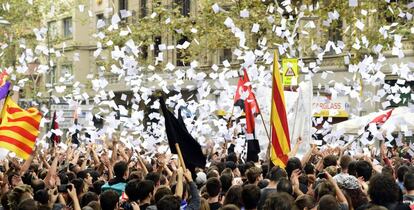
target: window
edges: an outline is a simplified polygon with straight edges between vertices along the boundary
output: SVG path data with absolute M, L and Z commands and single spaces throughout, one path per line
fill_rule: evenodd
M 98 26 L 98 23 L 101 24 L 101 22 L 105 24 L 106 26 L 108 23 L 108 19 L 105 18 L 104 14 L 97 14 L 96 17 L 96 26 Z M 97 29 L 99 30 L 103 28 L 105 27 L 101 27 L 99 28 Z
M 190 2 L 192 0 L 175 0 L 174 3 L 177 4 L 175 5 L 180 7 L 180 11 L 183 16 L 189 16 L 190 14 L 191 5 Z
M 53 85 L 55 82 L 56 84 L 56 66 L 52 66 L 51 68 L 50 66 L 49 79 L 49 83 Z
M 338 44 L 338 41 L 342 41 L 342 30 L 343 24 L 341 19 L 332 22 L 329 27 L 328 32 L 328 40 L 333 42 L 336 44 Z M 335 52 L 335 50 L 331 47 L 327 54 L 334 54 Z
M 220 54 L 219 61 L 220 59 L 220 63 L 223 63 L 226 59 L 230 64 L 232 61 L 232 50 L 230 49 L 223 49 Z
M 71 37 L 73 32 L 72 23 L 72 18 L 71 17 L 63 19 L 63 27 L 64 31 L 63 29 L 64 34 L 63 34 L 65 38 Z
M 156 36 L 154 39 L 154 57 L 158 57 L 158 55 L 160 52 L 159 45 L 161 45 L 161 36 Z
M 188 64 L 185 60 L 188 55 L 188 52 L 184 49 L 176 49 L 176 66 L 188 66 Z M 187 37 L 183 36 L 177 43 L 177 45 L 181 45 L 185 43 L 187 41 L 189 41 Z
M 71 77 L 73 73 L 73 71 L 72 64 L 63 64 L 61 67 L 61 77 Z
M 146 16 L 147 14 L 147 0 L 140 0 L 140 17 L 142 18 Z
M 141 59 L 146 60 L 148 57 L 148 46 L 146 45 L 142 45 L 141 48 L 141 57 L 140 55 Z
M 128 10 L 128 3 L 127 5 L 128 1 L 129 0 L 119 0 L 119 11 L 122 10 Z
M 398 85 L 397 80 L 385 80 L 385 84 L 390 86 L 390 87 L 387 91 L 385 99 L 389 101 L 391 106 L 387 107 L 382 107 L 385 109 L 391 107 L 407 106 L 408 104 L 413 102 L 412 101 L 411 94 L 413 93 L 414 87 L 414 82 L 412 81 L 407 81 L 406 80 L 404 84 L 399 84 Z M 403 93 L 401 88 L 403 88 L 410 91 L 404 92 Z M 393 92 L 393 89 L 398 89 L 397 91 Z
M 52 40 L 53 40 L 57 38 L 58 37 L 58 33 L 57 22 L 55 21 L 50 21 L 52 22 L 48 22 L 48 35 L 51 41 Z

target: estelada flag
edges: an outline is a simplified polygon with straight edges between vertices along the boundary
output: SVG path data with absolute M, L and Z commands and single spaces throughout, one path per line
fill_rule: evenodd
M 51 141 L 52 145 L 59 144 L 60 142 L 60 136 L 56 135 L 53 131 L 52 134 L 50 138 L 50 143 Z M 56 110 L 53 115 L 51 126 L 51 130 L 58 130 L 59 128 L 58 122 L 56 120 Z
M 276 50 L 274 54 L 273 67 L 273 77 L 271 109 L 271 141 L 270 156 L 273 164 L 284 168 L 288 160 L 288 155 L 291 149 L 290 142 L 289 131 L 288 127 L 286 110 L 285 106 L 284 91 L 279 70 L 277 51 Z
M 376 125 L 377 129 L 380 129 L 382 125 L 383 124 L 389 119 L 392 114 L 392 113 L 394 109 L 391 109 L 385 113 L 380 115 L 376 117 L 366 125 L 364 129 L 368 134 L 366 139 L 370 141 L 374 138 L 374 137 L 369 129 L 369 125 L 374 123 Z
M 7 97 L 1 114 L 0 133 L 0 146 L 9 150 L 15 153 L 19 157 L 25 159 L 29 157 L 32 152 L 35 145 L 36 139 L 39 133 L 39 127 L 42 115 L 36 108 L 30 108 L 25 110 L 20 107 L 9 97 Z
M 165 127 L 169 145 L 172 154 L 178 154 L 175 145 L 177 142 L 179 146 L 182 153 L 183 158 L 186 165 L 190 171 L 194 172 L 195 167 L 205 168 L 206 162 L 206 158 L 202 152 L 201 146 L 191 135 L 188 131 L 182 118 L 180 112 L 177 119 L 172 112 L 167 109 L 164 99 L 160 97 L 160 103 L 162 111 L 164 116 L 165 122 Z

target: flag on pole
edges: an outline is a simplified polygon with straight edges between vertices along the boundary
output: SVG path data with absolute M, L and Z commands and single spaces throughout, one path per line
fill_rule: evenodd
M 365 134 L 366 139 L 369 141 L 371 141 L 374 137 L 374 136 L 371 132 L 369 128 L 370 124 L 375 124 L 376 128 L 376 129 L 380 129 L 382 124 L 384 124 L 390 117 L 394 109 L 391 109 L 385 113 L 380 115 L 375 118 L 369 123 L 366 125 L 364 129 L 368 134 Z
M 195 167 L 199 167 L 204 168 L 206 163 L 206 158 L 202 152 L 201 146 L 191 135 L 188 131 L 183 120 L 181 116 L 181 112 L 179 110 L 178 120 L 167 108 L 164 99 L 160 98 L 160 102 L 165 121 L 165 127 L 167 135 L 168 141 L 170 147 L 171 153 L 176 154 L 178 153 L 174 144 L 178 143 L 186 166 L 187 166 L 190 171 L 195 172 Z
M 79 145 L 79 136 L 78 121 L 77 106 L 74 111 L 74 124 L 75 130 L 71 137 L 72 138 L 71 141 L 72 139 L 72 144 L 76 144 Z
M 9 97 L 7 97 L 3 107 L 1 115 L 0 132 L 0 146 L 13 152 L 19 157 L 25 159 L 29 157 L 33 150 L 35 143 L 37 137 L 39 133 L 39 127 L 42 115 L 36 108 L 30 108 L 26 110 L 21 108 Z
M 256 100 L 256 98 L 253 92 L 246 69 L 242 69 L 244 74 L 242 78 L 240 76 L 234 99 L 234 106 L 240 106 L 242 110 L 243 110 L 245 114 L 246 124 L 246 130 L 247 150 L 247 156 L 246 161 L 251 161 L 258 162 L 258 155 L 260 152 L 260 146 L 257 139 L 255 137 L 255 115 L 260 113 L 260 110 Z
M 273 164 L 281 167 L 285 167 L 288 159 L 288 154 L 291 148 L 290 145 L 289 129 L 288 128 L 287 117 L 285 105 L 283 83 L 282 85 L 279 69 L 277 52 L 276 50 L 274 54 L 273 67 L 273 75 L 272 79 L 273 81 L 272 90 L 271 113 L 271 138 L 270 157 Z
M 59 129 L 59 126 L 57 121 L 56 120 L 56 110 L 53 115 L 51 126 L 50 130 L 51 130 L 55 131 Z M 56 135 L 53 131 L 52 134 L 50 138 L 50 143 L 51 141 L 52 145 L 59 144 L 60 142 L 60 136 Z
M 9 92 L 10 87 L 11 83 L 8 81 L 4 82 L 0 87 L 0 100 L 6 98 Z

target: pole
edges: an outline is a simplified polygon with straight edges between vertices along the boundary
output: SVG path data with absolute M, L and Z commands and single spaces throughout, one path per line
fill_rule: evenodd
M 184 171 L 186 171 L 186 166 L 184 162 L 182 154 L 178 143 L 175 143 L 175 145 L 178 155 L 179 159 L 181 163 L 181 167 L 182 166 Z

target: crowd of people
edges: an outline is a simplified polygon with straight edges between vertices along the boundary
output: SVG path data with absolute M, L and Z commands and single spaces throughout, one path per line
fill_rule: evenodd
M 351 155 L 346 148 L 329 148 L 319 149 L 314 146 L 300 159 L 295 156 L 301 141 L 293 148 L 285 168 L 274 166 L 267 160 L 256 162 L 246 162 L 232 150 L 224 149 L 220 153 L 213 150 L 208 150 L 206 167 L 190 171 L 182 165 L 176 155 L 164 154 L 155 154 L 150 158 L 144 153 L 126 147 L 120 142 L 112 141 L 99 150 L 93 145 L 78 148 L 70 146 L 64 148 L 57 145 L 47 150 L 36 149 L 29 159 L 21 162 L 17 159 L 9 156 L 2 162 L 0 167 L 1 205 L 2 210 L 56 210 L 60 209 L 89 210 L 113 210 L 117 209 L 134 210 L 237 210 L 241 209 L 248 210 L 258 209 L 269 210 L 308 210 L 312 209 L 327 210 L 380 210 L 384 209 L 395 210 L 414 209 L 414 168 L 405 148 L 398 152 L 392 148 L 388 148 L 383 145 L 377 155 Z

